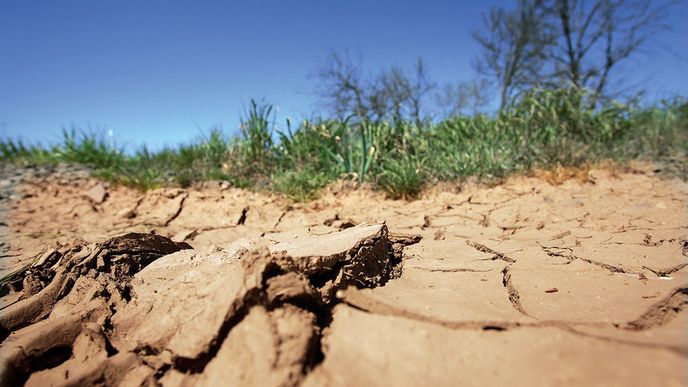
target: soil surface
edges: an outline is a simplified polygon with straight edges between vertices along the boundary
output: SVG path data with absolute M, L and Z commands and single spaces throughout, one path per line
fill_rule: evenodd
M 0 303 L 0 377 L 3 385 L 274 385 L 278 386 L 419 385 L 688 385 L 688 183 L 658 176 L 651 166 L 639 165 L 626 171 L 590 170 L 565 180 L 556 176 L 516 177 L 492 187 L 466 185 L 429 193 L 417 201 L 394 201 L 374 192 L 333 187 L 317 201 L 298 205 L 276 196 L 231 188 L 225 182 L 211 182 L 192 189 L 167 188 L 143 192 L 87 178 L 85 171 L 63 170 L 34 173 L 4 171 L 0 186 L 0 274 L 4 275 Z

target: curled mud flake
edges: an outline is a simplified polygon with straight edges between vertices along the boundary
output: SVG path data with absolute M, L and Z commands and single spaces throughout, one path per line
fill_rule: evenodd
M 69 250 L 65 255 L 45 260 L 42 265 L 35 266 L 30 272 L 23 274 L 31 277 L 27 280 L 28 284 L 35 283 L 33 273 L 42 271 L 48 284 L 35 294 L 20 301 L 4 309 L 0 319 L 0 327 L 8 332 L 36 322 L 44 318 L 49 314 L 56 302 L 66 296 L 70 291 L 72 286 L 79 276 L 91 269 L 101 272 L 114 274 L 121 281 L 125 281 L 130 276 L 134 274 L 161 256 L 183 249 L 191 248 L 187 243 L 176 243 L 164 237 L 151 234 L 130 233 L 85 248 Z M 34 293 L 33 287 L 30 291 Z
M 63 315 L 36 323 L 13 333 L 2 343 L 1 355 L 0 379 L 10 385 L 21 385 L 32 373 L 59 365 L 73 356 L 73 349 L 74 343 L 88 323 L 92 322 L 102 324 L 109 314 L 109 310 L 102 300 L 94 300 L 80 306 L 77 312 Z
M 53 278 L 51 283 L 39 292 L 31 297 L 19 301 L 5 308 L 0 316 L 0 328 L 6 332 L 10 332 L 20 328 L 37 322 L 43 319 L 49 315 L 55 303 L 59 300 L 61 295 L 68 291 L 73 279 L 66 270 L 61 268 Z
M 93 253 L 79 261 L 77 265 L 82 267 L 91 268 L 97 267 L 98 271 L 110 273 L 120 276 L 131 276 L 138 272 L 157 259 L 165 255 L 171 254 L 180 250 L 191 249 L 191 246 L 183 242 L 175 242 L 168 238 L 154 234 L 134 233 L 129 233 L 95 245 Z
M 291 258 L 283 268 L 287 271 L 297 271 L 309 276 L 331 273 L 334 278 L 337 271 L 347 267 L 349 274 L 356 276 L 356 280 L 365 281 L 370 280 L 374 282 L 382 280 L 373 278 L 379 275 L 378 271 L 386 272 L 388 265 L 389 241 L 387 227 L 383 224 L 363 224 L 338 232 L 321 235 L 304 236 L 290 241 L 277 243 L 269 248 L 272 253 L 282 252 Z M 378 267 L 381 263 L 382 267 Z

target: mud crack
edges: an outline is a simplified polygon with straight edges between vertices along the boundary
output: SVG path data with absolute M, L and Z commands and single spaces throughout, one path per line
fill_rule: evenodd
M 642 315 L 636 319 L 625 324 L 624 328 L 630 330 L 645 330 L 664 325 L 666 324 L 688 306 L 688 287 L 684 286 L 675 289 L 668 295 L 654 304 Z
M 436 269 L 419 267 L 415 267 L 415 269 L 430 272 L 454 273 L 457 272 L 464 272 L 483 273 L 492 271 L 492 269 L 486 269 L 480 270 L 482 269 L 460 268 L 438 268 Z
M 504 254 L 486 246 L 479 243 L 468 240 L 466 240 L 466 245 L 470 246 L 479 251 L 490 254 L 495 255 L 490 259 L 494 260 L 499 259 L 509 263 L 515 263 L 516 260 Z
M 509 299 L 511 303 L 515 310 L 526 316 L 530 316 L 525 310 L 520 300 L 520 295 L 518 291 L 513 284 L 511 278 L 510 265 L 506 265 L 502 271 L 503 276 L 502 281 L 503 286 L 505 287 L 508 293 Z
M 655 269 L 645 266 L 642 267 L 652 272 L 654 274 L 659 277 L 670 277 L 670 275 L 676 272 L 681 270 L 686 267 L 688 267 L 688 263 L 683 263 L 671 267 L 666 269 Z
M 619 265 L 613 265 L 598 261 L 593 260 L 586 258 L 577 256 L 573 254 L 573 249 L 566 247 L 540 246 L 549 256 L 563 258 L 568 261 L 563 264 L 569 264 L 575 260 L 579 260 L 602 268 L 612 273 L 620 273 L 631 274 L 640 276 L 644 275 L 641 272 L 629 269 Z
M 184 207 L 185 202 L 188 197 L 188 193 L 184 193 L 184 194 L 180 200 L 179 204 L 176 211 L 163 223 L 163 226 L 166 227 L 170 225 L 172 221 L 174 221 L 181 213 Z

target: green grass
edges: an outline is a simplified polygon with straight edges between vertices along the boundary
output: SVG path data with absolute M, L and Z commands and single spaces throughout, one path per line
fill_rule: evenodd
M 99 177 L 118 183 L 145 189 L 173 185 L 186 187 L 200 181 L 225 180 L 238 187 L 280 192 L 297 201 L 306 201 L 315 198 L 319 189 L 338 179 L 369 183 L 396 198 L 415 198 L 426 187 L 440 181 L 449 181 L 473 176 L 490 179 L 540 168 L 563 166 L 578 166 L 605 160 L 624 162 L 632 159 L 679 160 L 685 173 L 688 150 L 688 103 L 681 98 L 646 107 L 609 102 L 594 109 L 588 109 L 589 95 L 563 88 L 559 90 L 532 90 L 499 115 L 459 116 L 442 121 L 422 124 L 401 121 L 374 123 L 363 120 L 331 120 L 303 121 L 296 126 L 288 119 L 284 127 L 277 127 L 272 105 L 252 100 L 242 118 L 239 135 L 230 137 L 215 128 L 195 142 L 154 152 L 143 147 L 132 153 L 113 145 L 97 134 L 65 129 L 62 142 L 51 147 L 29 145 L 9 139 L 0 140 L 0 161 L 21 165 L 46 165 L 64 162 L 88 165 Z

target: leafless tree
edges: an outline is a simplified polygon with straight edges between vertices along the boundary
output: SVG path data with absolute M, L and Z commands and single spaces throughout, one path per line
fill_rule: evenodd
M 508 9 L 497 7 L 493 7 L 488 15 L 485 15 L 482 29 L 474 31 L 473 36 L 482 48 L 482 54 L 475 63 L 476 70 L 483 75 L 491 77 L 497 84 L 499 92 L 500 111 L 504 109 L 508 102 L 519 89 L 526 88 L 538 83 L 542 73 L 544 63 L 548 55 L 548 50 L 552 42 L 551 29 L 547 15 L 548 9 L 542 0 L 519 0 L 516 9 Z
M 577 88 L 583 88 L 593 91 L 600 96 L 609 94 L 610 77 L 614 68 L 635 53 L 651 38 L 653 34 L 666 27 L 663 22 L 671 3 L 654 0 L 597 0 L 588 5 L 583 0 L 554 0 L 550 5 L 554 21 L 559 29 L 555 32 L 557 37 L 551 56 L 555 79 Z
M 656 32 L 665 28 L 664 21 L 673 0 L 596 0 L 589 2 L 582 0 L 519 0 L 514 9 L 493 8 L 485 20 L 483 28 L 473 34 L 483 50 L 477 64 L 478 71 L 492 77 L 499 87 L 500 109 L 504 108 L 519 90 L 537 86 L 552 87 L 571 87 L 593 91 L 595 96 L 613 96 L 610 86 L 614 69 L 622 62 L 638 52 Z M 594 107 L 596 97 L 592 101 Z
M 410 76 L 400 65 L 381 70 L 377 75 L 364 76 L 361 71 L 360 60 L 354 61 L 348 53 L 331 52 L 327 60 L 318 70 L 316 75 L 317 81 L 315 93 L 322 100 L 324 107 L 337 117 L 342 118 L 348 116 L 375 121 L 386 119 L 400 119 L 413 120 L 420 125 L 424 117 L 424 103 L 430 92 L 435 86 L 429 77 L 423 61 L 419 58 Z
M 321 67 L 317 70 L 316 77 L 318 81 L 314 92 L 322 98 L 321 102 L 325 108 L 331 111 L 336 117 L 341 118 L 352 114 L 358 116 L 364 117 L 368 116 L 368 112 L 366 100 L 366 90 L 368 86 L 364 82 L 359 64 L 360 59 L 356 61 L 352 60 L 350 53 L 346 52 L 342 54 L 332 51 Z

